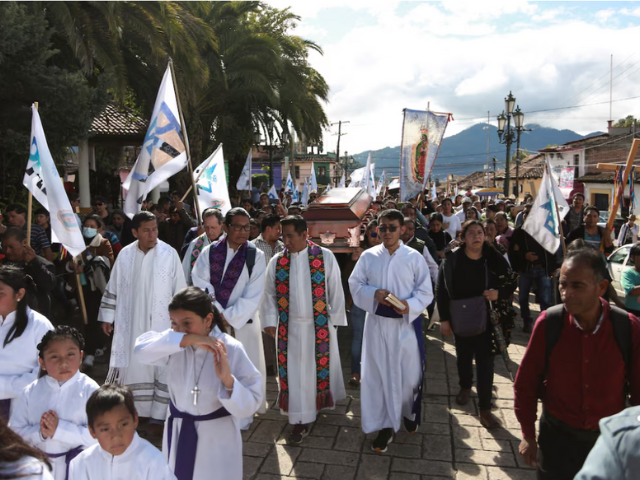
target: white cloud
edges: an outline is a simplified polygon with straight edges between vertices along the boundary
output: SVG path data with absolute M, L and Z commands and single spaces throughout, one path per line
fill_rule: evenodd
M 318 41 L 322 40 L 328 36 L 328 31 L 321 27 L 313 25 L 303 22 L 302 22 L 296 27 L 295 34 L 303 38 L 309 39 L 313 39 L 314 41 Z
M 624 15 L 639 17 L 640 17 L 640 7 L 637 8 L 632 10 L 630 10 L 625 8 L 620 10 L 620 13 Z
M 533 15 L 531 18 L 533 21 L 540 22 L 545 22 L 560 21 L 564 19 L 566 20 L 566 16 L 567 12 L 564 8 L 558 8 L 556 9 L 551 9 L 543 11 L 538 14 Z M 563 18 L 557 18 L 559 17 L 565 17 Z
M 493 13 L 478 13 L 480 9 L 472 5 L 466 14 L 458 7 L 429 3 L 419 3 L 405 15 L 398 14 L 394 5 L 377 16 L 375 25 L 354 27 L 332 43 L 322 44 L 325 55 L 311 54 L 312 65 L 325 77 L 331 88 L 330 101 L 326 108 L 329 121 L 350 120 L 343 130 L 349 134 L 341 139 L 341 150 L 353 153 L 400 144 L 402 108 L 425 109 L 429 101 L 432 110 L 452 112 L 457 121 L 450 123 L 447 134 L 453 134 L 486 119 L 486 112 L 490 109 L 492 121 L 504 107 L 504 97 L 512 90 L 524 112 L 583 103 L 591 103 L 608 100 L 608 87 L 605 82 L 586 88 L 608 71 L 611 51 L 621 60 L 635 54 L 635 46 L 627 39 L 639 37 L 640 27 L 612 28 L 591 19 L 591 23 L 571 17 L 559 22 L 531 23 L 530 16 L 538 15 L 542 18 L 560 18 L 559 12 L 546 17 L 543 8 L 521 3 L 504 2 L 495 7 L 503 14 L 521 13 L 507 31 Z M 559 128 L 567 128 L 583 133 L 604 129 L 608 115 L 608 105 L 527 115 L 526 121 Z M 640 87 L 640 72 L 627 78 L 614 88 L 614 99 L 635 95 Z M 620 117 L 638 110 L 639 102 L 614 105 L 614 117 Z M 327 132 L 324 139 L 325 151 L 335 151 L 336 137 Z M 314 28 L 322 28 L 322 24 L 312 24 Z M 631 57 L 629 64 L 640 59 Z M 358 14 L 354 13 L 354 26 Z
M 595 16 L 596 20 L 597 20 L 602 23 L 606 23 L 616 12 L 615 10 L 610 8 L 610 9 L 603 10 L 596 12 Z

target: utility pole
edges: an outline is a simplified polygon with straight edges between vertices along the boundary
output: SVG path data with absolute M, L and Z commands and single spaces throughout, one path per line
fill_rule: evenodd
M 336 155 L 336 161 L 339 162 L 340 156 L 340 139 L 343 134 L 341 132 L 341 128 L 342 124 L 346 124 L 351 122 L 349 121 L 339 121 L 337 123 L 339 127 L 337 144 Z M 335 122 L 330 125 L 335 127 L 336 123 L 337 122 Z
M 493 157 L 493 187 L 496 188 L 496 161 L 497 161 L 495 157 Z

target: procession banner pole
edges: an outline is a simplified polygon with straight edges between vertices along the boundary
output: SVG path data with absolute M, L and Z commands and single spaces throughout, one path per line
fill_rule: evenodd
M 176 99 L 181 124 L 184 137 L 184 141 L 188 163 L 187 165 L 191 180 L 194 198 L 194 210 L 196 214 L 197 225 L 201 224 L 199 203 L 198 200 L 196 184 L 193 175 L 193 168 L 191 158 L 189 142 L 184 119 L 183 112 L 181 105 L 179 91 L 177 85 L 176 77 L 172 59 L 169 57 L 169 62 Z
M 624 190 L 636 156 L 640 145 L 640 139 L 634 139 L 626 163 L 622 181 L 622 195 L 615 194 L 612 210 L 611 209 L 600 247 L 600 251 L 604 253 L 604 239 L 606 235 L 610 235 L 621 201 L 621 196 L 624 195 Z M 597 164 L 597 170 L 615 170 L 619 166 L 610 164 L 599 164 Z
M 404 172 L 403 165 L 403 153 L 404 137 L 404 133 L 406 117 L 406 107 L 403 111 L 403 116 L 402 131 L 400 151 L 400 168 L 399 170 L 400 174 L 399 178 L 400 184 L 400 190 L 399 188 L 400 196 L 400 201 L 402 201 L 403 195 L 403 187 L 402 189 L 403 181 L 403 176 Z
M 32 219 L 32 213 L 33 195 L 29 189 L 28 191 L 27 217 L 27 231 L 26 235 L 27 239 L 27 245 L 31 247 L 31 241 Z M 35 109 L 38 110 L 38 102 L 34 102 Z

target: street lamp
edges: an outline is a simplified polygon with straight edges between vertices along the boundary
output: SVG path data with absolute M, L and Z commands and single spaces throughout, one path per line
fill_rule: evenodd
M 512 142 L 517 139 L 516 167 L 518 171 L 519 164 L 520 138 L 521 133 L 524 129 L 524 114 L 518 106 L 514 113 L 514 108 L 516 100 L 511 91 L 505 100 L 506 115 L 504 110 L 498 117 L 497 115 L 499 142 L 506 145 L 506 155 L 505 176 L 503 194 L 508 198 L 510 194 L 510 151 Z M 511 118 L 513 117 L 515 127 L 511 128 Z M 516 189 L 518 189 L 518 179 L 516 182 Z M 517 171 L 516 178 L 519 176 Z M 518 191 L 515 198 L 519 195 Z

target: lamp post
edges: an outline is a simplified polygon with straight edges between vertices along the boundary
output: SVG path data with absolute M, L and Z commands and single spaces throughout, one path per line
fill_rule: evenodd
M 506 153 L 505 176 L 503 192 L 505 197 L 509 197 L 510 193 L 510 151 L 512 142 L 517 139 L 517 149 L 519 155 L 520 145 L 520 135 L 523 129 L 524 119 L 524 113 L 519 110 L 519 105 L 514 113 L 515 99 L 511 92 L 505 99 L 505 103 L 506 115 L 504 110 L 497 118 L 498 122 L 498 128 L 499 142 L 506 145 Z M 511 128 L 511 119 L 513 116 L 515 128 Z

